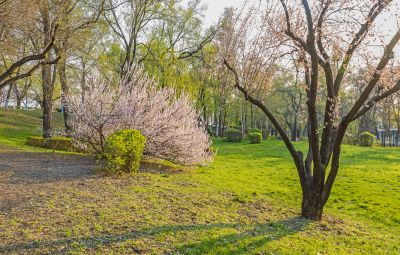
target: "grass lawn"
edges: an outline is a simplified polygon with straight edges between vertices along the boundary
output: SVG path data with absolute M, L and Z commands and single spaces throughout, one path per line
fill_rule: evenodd
M 25 145 L 26 137 L 31 136 L 42 136 L 42 121 L 41 117 L 42 113 L 39 111 L 34 111 L 16 110 L 0 108 L 0 144 L 12 146 L 20 149 L 25 150 L 46 151 L 42 149 Z M 63 126 L 63 120 L 62 113 L 54 112 L 52 118 L 53 116 L 53 124 L 55 130 L 62 130 Z
M 0 165 L 0 191 L 3 195 L 0 199 L 0 253 L 9 254 L 400 254 L 400 148 L 364 148 L 344 145 L 340 171 L 330 199 L 325 208 L 324 219 L 320 222 L 312 222 L 299 217 L 301 195 L 297 175 L 290 157 L 281 141 L 269 140 L 257 145 L 252 145 L 247 142 L 236 144 L 214 140 L 218 152 L 213 164 L 193 170 L 175 171 L 155 171 L 147 170 L 137 175 L 117 177 L 107 176 L 82 168 L 83 175 L 72 179 L 61 172 L 57 178 L 38 181 L 13 177 L 18 175 L 18 170 L 7 171 L 4 160 L 15 157 L 15 153 L 25 153 L 33 148 L 23 145 L 26 136 L 34 134 L 41 125 L 36 112 L 8 111 L 0 110 L 0 143 L 23 150 L 1 149 L 3 156 Z M 40 152 L 34 155 L 43 155 L 48 167 L 54 154 Z M 72 167 L 73 155 L 64 155 L 66 163 L 65 171 Z M 296 143 L 299 149 L 305 150 L 306 143 Z

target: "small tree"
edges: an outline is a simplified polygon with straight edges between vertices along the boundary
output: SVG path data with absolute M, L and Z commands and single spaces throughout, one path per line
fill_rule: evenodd
M 144 153 L 150 156 L 165 159 L 182 164 L 192 164 L 201 163 L 210 159 L 212 155 L 210 149 L 211 142 L 205 129 L 198 124 L 199 117 L 187 96 L 183 94 L 178 97 L 173 89 L 167 87 L 159 89 L 156 82 L 147 75 L 141 66 L 133 66 L 117 87 L 113 87 L 100 79 L 92 79 L 88 88 L 84 92 L 84 102 L 81 96 L 73 96 L 69 98 L 69 105 L 71 112 L 71 118 L 70 122 L 73 129 L 72 136 L 86 146 L 99 154 L 104 154 L 106 138 L 117 130 L 124 129 L 135 129 L 140 131 L 147 139 Z
M 228 18 L 219 40 L 220 54 L 225 67 L 231 71 L 235 80 L 234 85 L 241 92 L 247 100 L 261 109 L 273 124 L 284 142 L 293 159 L 299 176 L 302 192 L 302 216 L 316 220 L 321 219 L 323 208 L 329 197 L 339 169 L 339 163 L 342 142 L 349 124 L 367 112 L 377 103 L 400 90 L 399 69 L 388 68 L 387 65 L 392 56 L 391 52 L 400 40 L 400 31 L 396 31 L 384 46 L 380 56 L 370 50 L 371 42 L 384 41 L 379 30 L 374 26 L 376 18 L 387 9 L 392 1 L 388 0 L 366 1 L 357 1 L 357 5 L 352 1 L 317 1 L 311 6 L 307 0 L 292 2 L 282 0 L 278 1 L 269 1 L 266 8 L 258 12 L 259 8 L 250 7 L 248 12 L 243 10 L 239 16 L 232 15 Z M 293 61 L 301 66 L 304 74 L 304 88 L 307 92 L 308 134 L 309 151 L 306 155 L 297 150 L 281 125 L 264 100 L 268 90 L 268 79 L 264 75 L 270 73 L 272 77 L 275 66 L 291 61 L 284 57 L 293 53 L 297 56 Z M 365 65 L 369 71 L 364 74 L 367 79 L 364 89 L 347 112 L 343 112 L 340 106 L 341 98 L 340 92 L 348 72 L 353 68 L 352 62 L 357 61 L 356 65 Z M 317 102 L 325 103 L 324 122 L 320 123 L 317 114 Z M 375 96 L 371 93 L 376 90 L 380 91 Z M 322 96 L 316 92 L 325 91 Z

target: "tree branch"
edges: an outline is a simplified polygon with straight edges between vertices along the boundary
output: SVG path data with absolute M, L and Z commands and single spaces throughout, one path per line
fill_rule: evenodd
M 275 127 L 282 138 L 294 161 L 296 166 L 301 183 L 302 189 L 304 189 L 306 184 L 308 181 L 304 167 L 303 162 L 303 153 L 296 150 L 293 144 L 290 140 L 286 133 L 277 120 L 270 111 L 267 106 L 264 105 L 261 101 L 256 99 L 250 95 L 244 87 L 240 85 L 240 80 L 238 75 L 235 69 L 230 65 L 226 59 L 224 59 L 224 65 L 234 74 L 235 78 L 235 87 L 244 95 L 246 100 L 257 106 L 258 108 L 262 110 Z
M 359 46 L 369 31 L 370 28 L 377 17 L 383 10 L 392 0 L 380 0 L 371 8 L 366 20 L 362 25 L 359 31 L 355 35 L 349 47 L 346 52 L 343 60 L 341 64 L 337 75 L 335 81 L 334 86 L 335 94 L 337 95 L 339 91 L 341 85 L 349 63 L 352 58 L 352 56 L 355 51 Z
M 7 84 L 4 84 L 4 80 L 8 79 L 9 77 L 13 75 L 14 71 L 22 66 L 27 63 L 33 61 L 41 60 L 46 58 L 47 54 L 52 48 L 54 44 L 56 32 L 58 26 L 55 26 L 53 32 L 52 31 L 52 36 L 50 41 L 43 51 L 41 53 L 28 56 L 22 58 L 11 65 L 4 73 L 0 75 L 0 89 L 1 89 Z M 12 78 L 14 82 L 16 80 Z
M 399 41 L 400 39 L 400 29 L 392 38 L 388 45 L 386 47 L 383 55 L 377 66 L 373 75 L 371 79 L 366 87 L 361 94 L 359 98 L 346 116 L 346 118 L 348 121 L 352 120 L 357 113 L 370 96 L 370 94 L 380 79 L 381 78 L 383 69 L 385 68 L 389 61 L 391 56 L 390 56 L 392 51 Z
M 373 97 L 365 104 L 363 106 L 352 119 L 351 121 L 354 121 L 363 115 L 367 112 L 377 103 L 388 97 L 393 94 L 400 91 L 400 80 L 399 80 L 394 87 L 391 88 L 387 90 L 381 94 L 377 95 Z

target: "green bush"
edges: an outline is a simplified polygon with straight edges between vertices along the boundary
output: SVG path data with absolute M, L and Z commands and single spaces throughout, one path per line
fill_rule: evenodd
M 365 147 L 373 147 L 375 142 L 375 137 L 372 133 L 368 132 L 363 132 L 365 133 L 360 134 L 359 139 L 359 145 Z
M 46 138 L 30 136 L 31 137 L 27 137 L 26 144 L 32 146 L 40 147 L 55 150 L 65 151 L 69 152 L 73 152 L 77 151 L 73 144 L 73 139 L 65 137 L 58 137 Z
M 243 137 L 241 131 L 236 129 L 228 129 L 227 131 L 226 129 L 224 136 L 225 134 L 225 140 L 228 142 L 241 142 Z
M 260 129 L 256 128 L 253 128 L 248 130 L 248 134 L 255 133 L 262 133 Z
M 262 133 L 260 132 L 253 132 L 249 134 L 249 137 L 248 135 L 251 144 L 257 144 L 261 143 L 262 139 Z
M 146 138 L 142 135 L 140 131 L 136 130 L 120 130 L 106 138 L 105 151 L 104 155 L 107 162 L 107 169 L 112 172 L 138 172 L 140 164 L 146 142 Z

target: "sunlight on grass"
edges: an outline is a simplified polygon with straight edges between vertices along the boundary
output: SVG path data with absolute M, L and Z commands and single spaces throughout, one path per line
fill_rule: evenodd
M 27 196 L 26 201 L 12 205 L 7 214 L 0 214 L 0 253 L 11 254 L 37 254 L 61 252 L 71 254 L 278 254 L 398 254 L 400 239 L 400 148 L 364 148 L 344 145 L 340 172 L 321 222 L 311 222 L 299 217 L 301 193 L 297 175 L 291 159 L 282 142 L 277 140 L 266 140 L 262 144 L 250 145 L 247 141 L 237 144 L 215 139 L 214 144 L 219 149 L 214 164 L 196 169 L 185 169 L 165 162 L 149 161 L 141 173 L 133 176 L 104 176 L 100 174 L 75 180 L 60 180 L 35 184 L 27 184 L 22 187 L 10 184 L 7 191 L 13 190 L 22 197 Z M 40 120 L 35 112 L 1 112 L 0 125 L 1 131 L 0 142 L 27 150 L 33 148 L 23 145 L 25 138 L 40 126 Z M 308 144 L 300 142 L 295 145 L 301 150 L 305 150 Z M 14 199 L 5 195 L 5 201 Z M 161 163 L 166 167 L 158 169 Z

